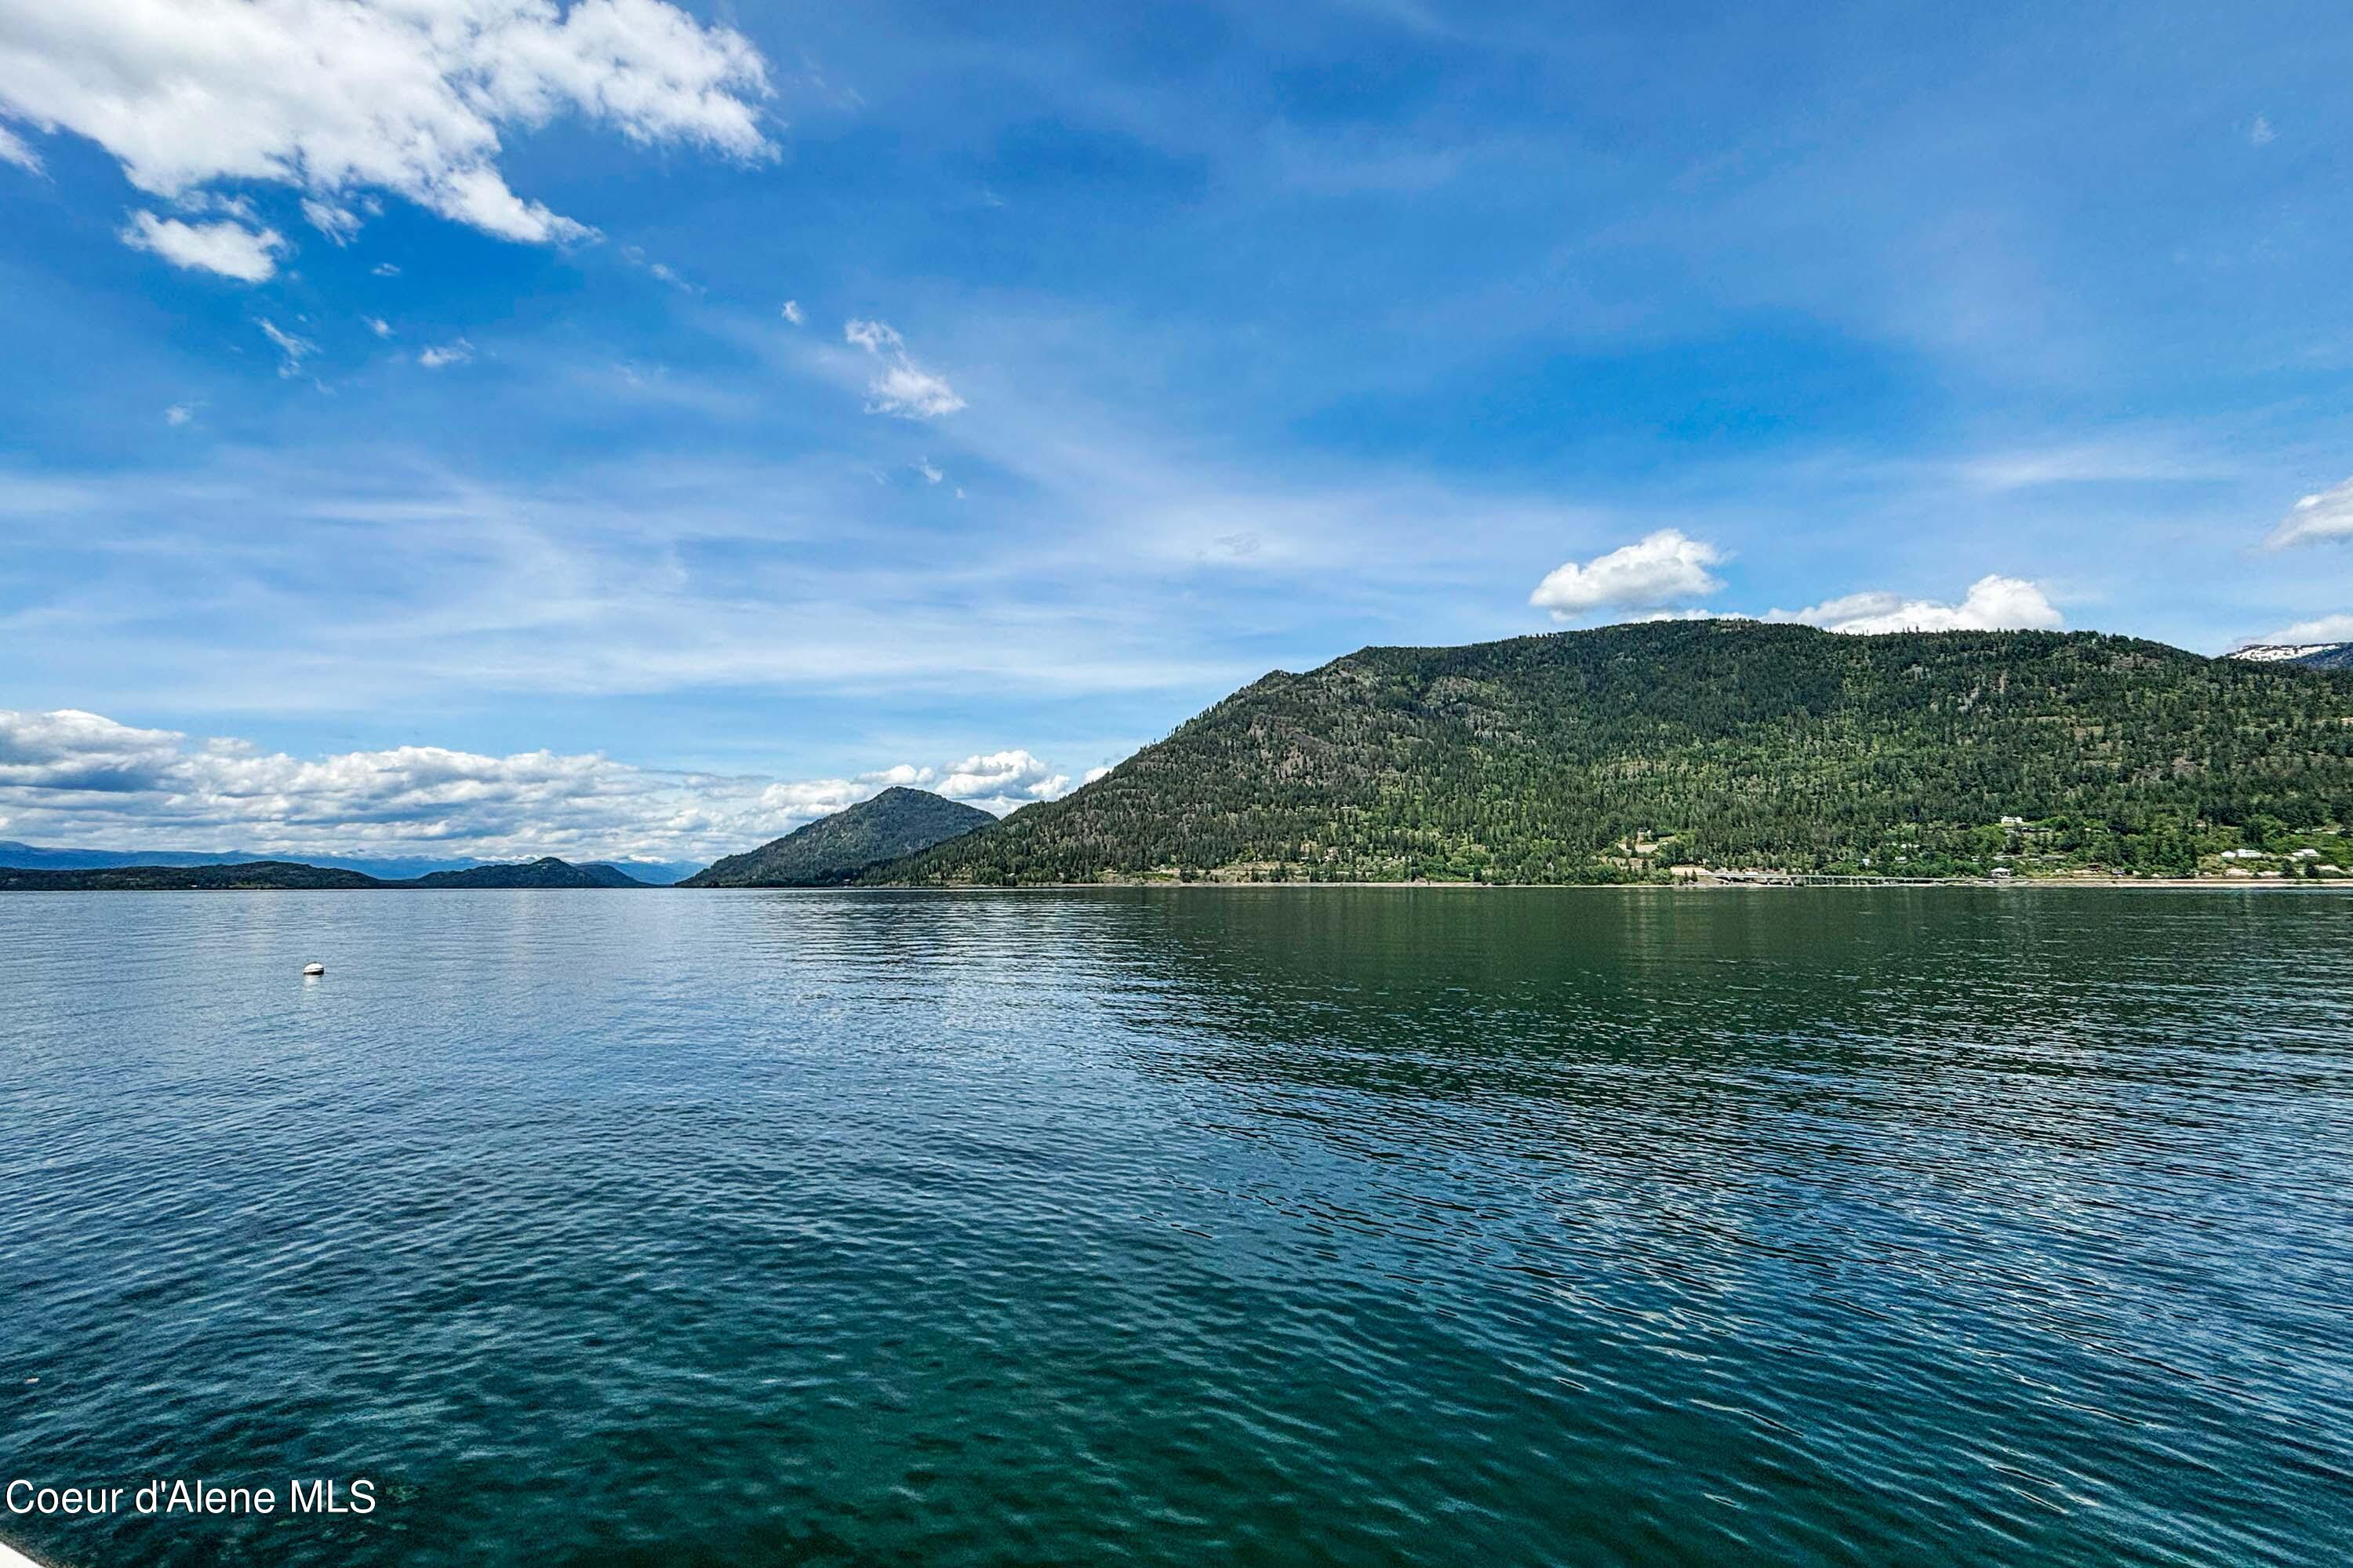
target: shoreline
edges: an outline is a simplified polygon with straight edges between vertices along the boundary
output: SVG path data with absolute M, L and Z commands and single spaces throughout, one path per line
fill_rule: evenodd
M 57 896 L 75 895 L 365 894 L 384 892 L 587 894 L 623 892 L 766 893 L 1001 894 L 1166 889 L 1187 891 L 1374 890 L 1479 893 L 1506 891 L 1611 891 L 1633 893 L 1716 893 L 1751 891 L 1884 892 L 1896 889 L 2007 891 L 2067 889 L 2297 893 L 2353 892 L 2353 877 L 2314 881 L 2282 878 L 2068 876 L 2006 879 L 1964 878 L 1873 879 L 1759 874 L 1756 877 L 1707 878 L 1666 882 L 1556 883 L 1489 883 L 1461 881 L 1358 881 L 1134 880 L 998 885 L 759 885 L 696 888 L 651 883 L 639 888 L 583 887 L 463 887 L 417 888 L 390 883 L 368 886 L 185 886 L 45 887 L 0 885 L 0 897 L 15 895 Z M 0 1568 L 13 1567 L 0 1556 Z
M 1659 893 L 1763 891 L 2011 890 L 2067 888 L 2278 892 L 2353 891 L 2353 878 L 2319 882 L 2284 879 L 2055 877 L 2006 880 L 1975 878 L 1827 881 L 1713 879 L 1666 883 L 1511 883 L 1362 881 L 1358 882 L 1139 881 L 987 885 L 767 885 L 681 890 L 728 893 L 1005 893 L 1165 889 L 1228 891 L 1333 890 L 1366 889 L 1446 892 L 1546 891 L 1610 891 Z

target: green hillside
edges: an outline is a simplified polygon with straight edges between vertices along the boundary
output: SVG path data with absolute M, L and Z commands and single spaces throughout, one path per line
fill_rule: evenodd
M 997 819 L 987 811 L 922 790 L 894 787 L 868 800 L 807 825 L 747 853 L 726 857 L 680 885 L 690 887 L 824 885 L 850 880 L 870 868 L 995 824 Z
M 543 857 L 533 862 L 479 866 L 425 874 L 403 885 L 422 888 L 499 888 L 502 889 L 642 887 L 649 885 L 606 863 L 575 864 L 554 857 Z
M 2221 852 L 2243 845 L 2276 852 L 2290 871 L 2346 862 L 2333 837 L 2353 820 L 2353 678 L 2337 673 L 2206 658 L 2144 641 L 2087 633 L 1963 632 L 1852 637 L 1796 626 L 1721 620 L 1630 625 L 1447 649 L 1369 648 L 1303 674 L 1274 673 L 1226 699 L 1082 791 L 869 874 L 869 882 L 997 885 L 1149 877 L 1349 880 L 1432 878 L 1550 883 L 1659 877 L 1678 865 L 1945 875 L 2010 866 L 2023 875 L 2077 867 L 2149 874 L 2221 871 Z

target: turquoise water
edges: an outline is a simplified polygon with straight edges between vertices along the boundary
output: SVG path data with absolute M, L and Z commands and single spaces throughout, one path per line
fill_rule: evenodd
M 383 1499 L 366 1517 L 0 1519 L 0 1536 L 58 1562 L 96 1564 L 781 1563 L 2338 1563 L 2353 1549 L 2353 898 L 2148 891 L 1630 892 L 1263 889 L 941 895 L 833 893 L 67 895 L 0 898 L 0 1475 L 57 1485 L 370 1478 Z

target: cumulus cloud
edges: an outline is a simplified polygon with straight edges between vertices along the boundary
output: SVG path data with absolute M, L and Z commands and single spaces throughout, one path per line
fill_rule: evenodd
M 0 0 L 0 111 L 47 131 L 70 131 L 103 146 L 137 189 L 170 200 L 222 182 L 268 182 L 299 189 L 314 223 L 340 240 L 358 226 L 354 197 L 382 190 L 502 238 L 535 242 L 586 238 L 592 230 L 512 191 L 499 168 L 502 132 L 534 128 L 566 111 L 611 128 L 637 144 L 691 144 L 745 160 L 772 154 L 757 103 L 769 93 L 765 61 L 739 32 L 703 23 L 662 0 Z
M 379 317 L 363 317 L 364 320 L 373 333 L 379 338 L 389 338 L 393 334 L 393 329 L 388 321 Z
M 426 368 L 440 368 L 450 365 L 464 363 L 472 359 L 475 350 L 468 340 L 460 338 L 448 344 L 431 346 L 419 352 L 417 362 Z
M 2274 549 L 2317 540 L 2338 539 L 2353 536 L 2353 478 L 2327 490 L 2300 498 L 2268 539 L 2268 546 Z
M 49 789 L 100 793 L 124 793 L 154 789 L 178 756 L 184 737 L 175 732 L 128 726 L 79 709 L 31 714 L 0 709 L 0 790 Z
M 1796 611 L 1773 610 L 1766 620 L 1811 624 L 1837 632 L 1865 634 L 1904 631 L 2016 629 L 2055 630 L 2063 625 L 2063 617 L 2037 583 L 2019 578 L 1989 574 L 1974 583 L 1958 604 L 1909 598 L 1890 591 L 1871 591 L 1841 597 Z
M 946 768 L 928 788 L 940 794 L 1002 813 L 1034 801 L 1054 799 L 1069 790 L 1069 778 L 1023 748 L 971 756 Z
M 944 377 L 917 365 L 909 355 L 901 334 L 881 321 L 851 319 L 845 323 L 844 339 L 882 363 L 869 386 L 868 411 L 924 420 L 959 410 L 967 406 Z
M 1567 562 L 1547 575 L 1530 596 L 1530 604 L 1549 609 L 1556 620 L 1568 621 L 1605 610 L 1654 612 L 1707 596 L 1724 586 L 1707 568 L 1725 559 L 1715 545 L 1690 538 L 1676 529 L 1665 529 L 1581 565 Z
M 305 360 L 317 350 L 314 343 L 279 327 L 269 320 L 262 319 L 257 323 L 259 329 L 279 350 L 280 356 L 279 374 L 282 377 L 291 377 L 299 374 Z
M 193 421 L 196 409 L 193 404 L 181 403 L 169 406 L 164 411 L 164 418 L 167 424 L 174 427 L 184 426 Z
M 2353 614 L 2335 614 L 2298 622 L 2281 629 L 2260 640 L 2263 643 L 2277 645 L 2322 644 L 2353 641 Z
M 183 269 L 209 271 L 249 283 L 264 281 L 275 273 L 278 253 L 285 248 L 283 238 L 272 228 L 252 229 L 233 219 L 194 224 L 142 211 L 135 213 L 119 237 L 131 247 L 151 252 Z
M 787 300 L 783 304 L 780 314 L 788 323 L 797 326 L 803 324 L 806 318 L 804 311 L 796 300 Z
M 937 486 L 944 482 L 944 473 L 926 457 L 920 457 L 913 466 L 928 485 Z
M 302 759 L 233 739 L 194 740 L 180 732 L 130 726 L 90 712 L 0 712 L 0 837 L 94 847 L 249 850 L 280 854 L 436 854 L 514 860 L 548 853 L 570 859 L 708 859 L 744 850 L 900 784 L 922 787 L 1000 812 L 1065 792 L 1069 779 L 1025 749 L 1006 749 L 931 768 L 903 763 L 851 778 L 789 780 L 643 769 L 596 754 L 562 755 L 542 750 L 498 758 L 420 745 Z

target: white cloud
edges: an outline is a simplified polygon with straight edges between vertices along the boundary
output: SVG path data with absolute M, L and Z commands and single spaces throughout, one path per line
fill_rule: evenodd
M 622 247 L 621 254 L 625 261 L 648 272 L 658 281 L 686 293 L 699 293 L 703 291 L 666 263 L 651 259 L 642 248 L 635 245 Z
M 1866 634 L 1912 630 L 1924 631 L 2011 629 L 2056 630 L 2063 625 L 2063 617 L 2038 584 L 2020 578 L 1990 574 L 1973 583 L 1959 604 L 1906 598 L 1894 592 L 1872 591 L 1841 597 L 1795 612 L 1773 610 L 1766 620 L 1812 624 L 1837 632 Z
M 1110 766 L 1098 766 L 1087 769 L 1082 779 L 1082 784 L 1091 784 L 1111 774 L 1114 769 Z
M 285 248 L 283 239 L 274 229 L 250 229 L 232 219 L 194 225 L 176 218 L 163 218 L 144 210 L 134 213 L 119 238 L 135 249 L 147 250 L 183 269 L 206 270 L 248 282 L 263 282 L 276 272 L 276 255 Z
M 1656 611 L 1711 594 L 1724 585 L 1706 569 L 1726 558 L 1714 545 L 1688 537 L 1676 529 L 1665 529 L 1581 565 L 1567 562 L 1546 576 L 1530 596 L 1530 604 L 1549 609 L 1556 620 L 1567 621 L 1602 610 Z
M 884 369 L 869 387 L 869 411 L 920 419 L 931 418 L 963 409 L 966 405 L 944 378 L 902 360 Z
M 913 466 L 929 485 L 936 486 L 943 482 L 944 476 L 944 471 L 936 466 L 926 457 L 920 457 Z
M 2353 614 L 2334 614 L 2295 623 L 2279 630 L 2260 640 L 2263 643 L 2288 645 L 2328 643 L 2353 641 Z
M 955 412 L 967 406 L 943 376 L 919 366 L 907 353 L 902 335 L 888 324 L 878 321 L 853 319 L 845 322 L 844 339 L 884 363 L 869 385 L 868 411 L 923 420 Z
M 33 175 L 41 175 L 44 169 L 42 160 L 33 149 L 5 124 L 0 124 L 0 163 L 10 164 Z
M 474 349 L 469 341 L 461 337 L 448 344 L 431 346 L 421 351 L 417 357 L 419 365 L 427 368 L 439 368 L 470 361 L 474 355 Z
M 690 143 L 745 160 L 772 154 L 756 103 L 769 92 L 765 60 L 745 37 L 726 26 L 709 26 L 662 0 L 0 0 L 0 108 L 44 130 L 69 130 L 104 146 L 136 188 L 169 199 L 227 180 L 290 185 L 311 200 L 312 220 L 340 239 L 357 225 L 351 198 L 372 189 L 394 193 L 455 221 L 519 242 L 574 239 L 593 231 L 512 192 L 498 168 L 503 131 L 535 128 L 567 111 L 611 127 L 636 144 Z
M 370 270 L 373 275 L 385 278 L 399 277 L 401 270 L 397 265 L 387 261 L 376 264 Z
M 2248 131 L 2248 139 L 2252 145 L 2260 147 L 2268 144 L 2276 139 L 2276 132 L 2265 116 L 2259 114 L 2253 120 Z
M 281 356 L 279 373 L 281 377 L 291 377 L 299 373 L 304 361 L 316 351 L 316 344 L 282 329 L 266 318 L 258 322 L 259 328 L 279 350 Z
M 806 319 L 805 313 L 796 300 L 787 300 L 783 304 L 780 314 L 788 323 L 797 326 L 803 324 Z
M 510 859 L 551 853 L 570 859 L 708 859 L 744 850 L 899 784 L 920 786 L 1000 811 L 1062 793 L 1068 780 L 1024 749 L 1002 750 L 937 768 L 902 764 L 849 779 L 788 780 L 643 769 L 595 754 L 564 756 L 543 750 L 495 757 L 418 745 L 303 759 L 229 739 L 194 741 L 179 732 L 132 727 L 90 712 L 0 712 L 0 832 L 26 842 L 124 848 L 238 849 L 281 854 L 435 853 Z
M 1033 801 L 1054 799 L 1069 790 L 1069 778 L 1026 750 L 1012 749 L 969 757 L 945 769 L 928 788 L 944 796 L 1003 812 Z
M 305 217 L 316 228 L 339 246 L 348 244 L 356 235 L 363 223 L 361 216 L 350 207 L 330 199 L 320 197 L 305 197 L 301 204 Z
M 194 405 L 182 403 L 170 406 L 164 411 L 164 418 L 167 424 L 174 427 L 185 426 L 194 420 L 195 410 Z
M 2163 437 L 2116 439 L 1993 450 L 1963 460 L 1948 470 L 1973 488 L 2000 493 L 2073 485 L 2145 485 L 2224 481 L 2237 476 L 2234 467 L 2193 449 L 2181 437 L 2168 433 Z
M 2269 548 L 2276 549 L 2308 541 L 2353 536 L 2353 478 L 2327 490 L 2300 498 L 2267 540 Z
M 393 334 L 393 329 L 388 321 L 379 317 L 363 317 L 364 320 L 373 333 L 380 338 L 389 338 Z

